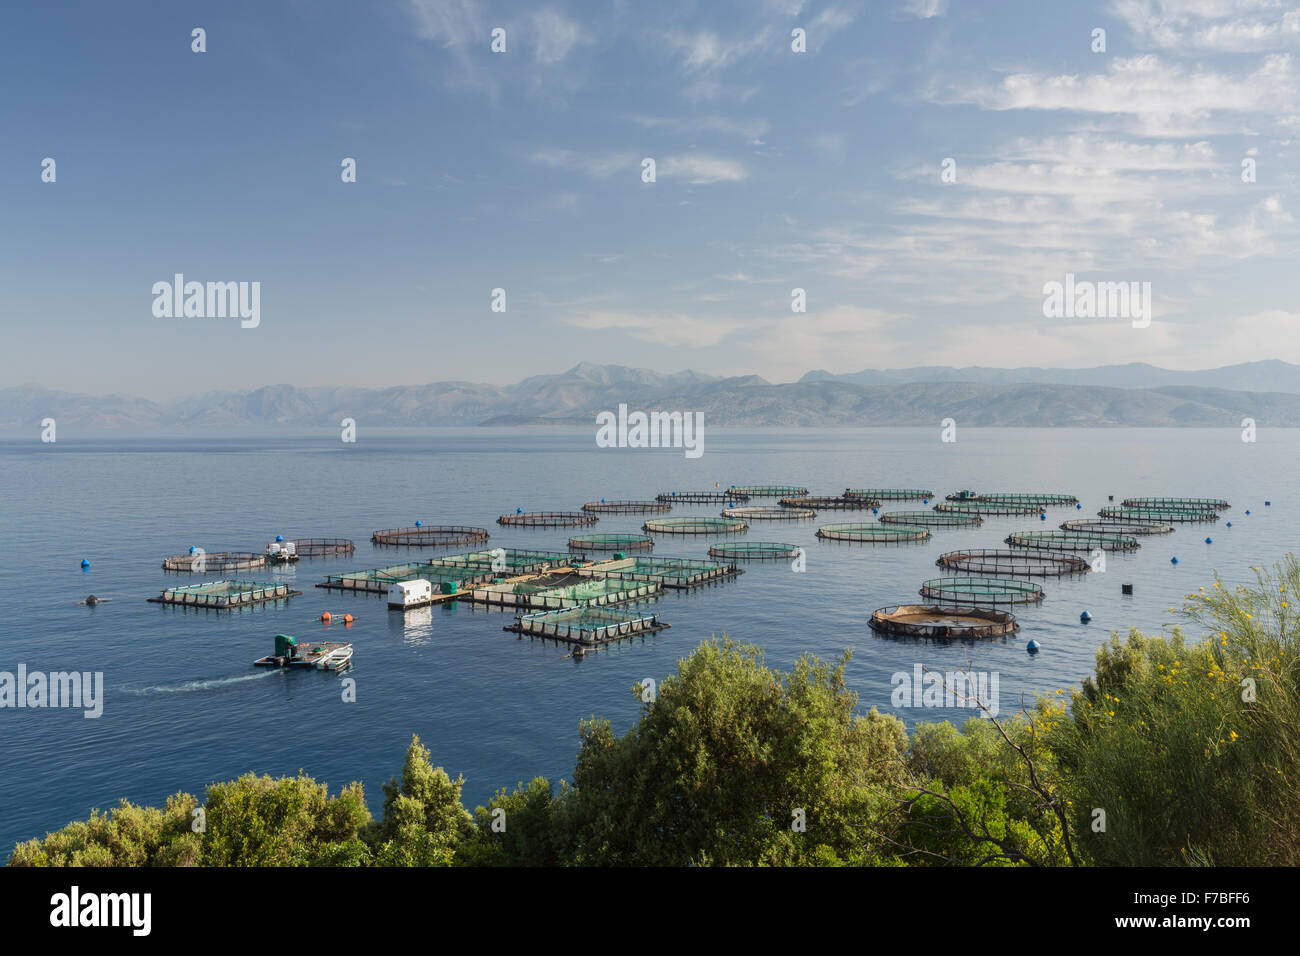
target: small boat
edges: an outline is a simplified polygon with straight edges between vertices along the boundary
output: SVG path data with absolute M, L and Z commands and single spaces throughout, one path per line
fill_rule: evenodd
M 296 542 L 269 542 L 266 551 L 266 558 L 269 563 L 276 564 L 285 564 L 299 561 L 299 556 L 296 551 Z
M 316 669 L 329 670 L 339 670 L 348 665 L 353 655 L 353 646 L 349 643 L 335 648 L 320 657 L 315 664 Z
M 305 667 L 329 670 L 338 670 L 350 662 L 353 652 L 352 643 L 328 642 L 312 642 L 299 646 L 296 638 L 291 635 L 280 634 L 275 638 L 275 653 L 258 659 L 253 662 L 255 666 L 296 667 Z

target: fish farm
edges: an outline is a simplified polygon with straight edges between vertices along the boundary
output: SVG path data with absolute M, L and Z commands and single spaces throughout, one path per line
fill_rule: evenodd
M 392 585 L 419 579 L 428 580 L 436 589 L 444 585 L 456 585 L 456 592 L 465 587 L 488 581 L 500 576 L 501 572 L 492 570 L 491 564 L 462 566 L 441 564 L 431 561 L 407 563 L 390 567 L 356 571 L 328 575 L 323 583 L 316 584 L 317 588 L 387 594 Z M 572 556 L 565 554 L 565 559 L 572 560 Z
M 936 504 L 934 510 L 940 513 L 969 514 L 980 514 L 994 516 L 1012 516 L 1036 514 L 1040 513 L 1041 506 L 1034 504 L 978 499 L 966 499 L 959 501 L 947 501 Z
M 893 488 L 876 488 L 860 489 L 846 488 L 843 493 L 843 497 L 866 498 L 874 499 L 878 501 L 898 501 L 919 500 L 926 501 L 934 497 L 934 493 L 930 490 Z
M 544 576 L 530 581 L 493 583 L 474 587 L 466 596 L 475 603 L 512 607 L 532 607 L 555 609 L 585 606 L 601 606 L 631 602 L 657 596 L 664 588 L 658 581 L 633 581 L 610 577 L 591 577 L 574 574 Z
M 948 527 L 979 526 L 983 521 L 979 514 L 969 513 L 919 511 L 881 513 L 879 521 L 886 524 L 905 524 L 929 527 Z
M 731 486 L 731 492 L 749 497 L 790 497 L 807 495 L 809 489 L 797 486 L 767 485 L 754 485 L 750 486 Z
M 880 608 L 872 613 L 869 624 L 873 630 L 893 635 L 926 638 L 951 639 L 987 638 L 1012 634 L 1020 627 L 1011 612 L 971 606 L 946 607 L 919 605 L 899 605 Z
M 267 562 L 266 555 L 252 552 L 223 552 L 201 553 L 197 550 L 193 553 L 178 555 L 164 558 L 161 565 L 164 570 L 172 572 L 217 573 L 265 567 Z
M 809 508 L 744 506 L 726 509 L 721 513 L 722 517 L 746 520 L 790 520 L 815 518 L 817 512 Z
M 868 522 L 832 524 L 819 527 L 816 533 L 819 538 L 831 540 L 878 543 L 887 543 L 911 541 L 925 541 L 932 535 L 928 528 L 915 525 Z
M 1123 499 L 1122 505 L 1126 507 L 1184 510 L 1222 510 L 1230 508 L 1229 502 L 1223 499 L 1211 498 L 1148 497 Z
M 585 556 L 579 554 L 539 550 L 501 548 L 497 549 L 478 551 L 429 559 L 426 563 L 436 567 L 458 568 L 477 571 L 507 571 L 517 575 L 544 571 L 563 566 L 571 566 L 574 562 L 583 560 Z
M 598 566 L 577 569 L 576 573 L 585 576 L 597 576 L 629 581 L 646 581 L 657 582 L 667 589 L 687 590 L 739 575 L 744 572 L 735 566 L 688 559 L 638 556 L 617 561 L 605 562 Z
M 301 595 L 300 591 L 292 590 L 287 584 L 261 583 L 233 580 L 224 580 L 166 589 L 159 596 L 146 599 L 151 603 L 188 606 L 212 609 L 225 609 L 254 605 Z
M 673 517 L 669 518 L 648 519 L 641 528 L 647 532 L 670 534 L 713 534 L 744 533 L 749 526 L 741 520 L 718 517 Z
M 741 502 L 749 500 L 750 495 L 739 492 L 675 492 L 662 492 L 655 497 L 658 502 L 705 503 L 716 503 Z
M 670 504 L 654 500 L 621 500 L 607 501 L 603 500 L 598 502 L 588 502 L 583 505 L 581 510 L 593 513 L 663 513 L 671 510 Z
M 462 526 L 426 526 L 418 524 L 413 527 L 375 531 L 371 538 L 372 544 L 399 546 L 438 546 L 481 543 L 487 541 L 490 536 L 487 530 L 482 528 Z
M 1013 533 L 1006 538 L 1004 543 L 1016 548 L 1028 549 L 1074 551 L 1090 551 L 1097 549 L 1108 551 L 1127 551 L 1136 550 L 1140 545 L 1136 538 L 1128 535 L 1114 534 L 1097 534 L 1062 531 L 1043 531 L 1041 532 L 1021 532 Z
M 557 527 L 580 526 L 595 524 L 599 520 L 598 516 L 588 512 L 579 511 L 575 512 L 544 512 L 528 513 L 520 512 L 499 516 L 496 523 L 507 526 L 544 527 Z
M 880 500 L 853 496 L 805 496 L 782 497 L 779 501 L 780 506 L 788 508 L 808 508 L 820 510 L 865 510 L 875 508 L 880 505 Z
M 1102 520 L 1081 519 L 1063 522 L 1060 526 L 1062 530 L 1074 532 L 1133 535 L 1168 534 L 1175 530 L 1172 525 L 1153 522 L 1125 522 L 1117 520 Z
M 936 561 L 937 566 L 968 574 L 980 575 L 984 574 L 1041 577 L 1088 573 L 1090 564 L 1080 557 L 1070 555 L 998 550 L 963 550 L 942 554 Z
M 802 549 L 796 545 L 772 542 L 738 542 L 713 544 L 707 553 L 712 557 L 734 560 L 763 560 L 792 559 L 797 557 Z
M 1210 509 L 1154 509 L 1130 507 L 1106 507 L 1097 512 L 1100 517 L 1122 520 L 1136 520 L 1166 523 L 1171 522 L 1181 523 L 1212 522 L 1219 520 L 1219 513 Z
M 290 547 L 291 551 L 301 557 L 318 557 L 352 553 L 356 550 L 354 542 L 348 539 L 340 538 L 299 538 L 269 543 L 268 548 L 273 544 L 277 544 L 282 548 Z
M 606 608 L 584 606 L 564 608 L 519 616 L 513 625 L 506 626 L 504 630 L 529 636 L 561 640 L 587 646 L 593 646 L 611 641 L 624 639 L 670 627 L 655 615 L 629 612 Z
M 947 501 L 980 501 L 1043 506 L 1069 505 L 1078 504 L 1077 496 L 1051 493 L 978 493 L 963 491 L 945 496 Z
M 1044 599 L 1044 592 L 1040 586 L 1032 582 L 992 577 L 946 577 L 924 581 L 919 592 L 924 598 L 941 602 L 944 606 L 971 604 L 1035 603 Z
M 568 545 L 572 550 L 579 551 L 587 550 L 598 551 L 646 551 L 654 549 L 654 540 L 646 534 L 624 533 L 605 533 L 574 536 L 568 539 Z

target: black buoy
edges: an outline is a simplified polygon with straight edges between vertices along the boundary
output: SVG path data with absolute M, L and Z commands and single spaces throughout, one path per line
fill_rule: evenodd
M 1129 595 L 1133 594 L 1133 584 L 1122 584 L 1121 586 L 1122 594 Z
M 1109 495 L 1108 498 L 1108 500 L 1112 502 L 1114 501 L 1114 497 L 1113 495 Z
M 98 604 L 99 600 L 94 594 L 90 594 L 85 600 L 84 603 L 89 606 L 93 606 Z

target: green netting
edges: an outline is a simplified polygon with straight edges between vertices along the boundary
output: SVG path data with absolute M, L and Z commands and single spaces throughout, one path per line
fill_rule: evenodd
M 729 489 L 734 493 L 742 494 L 751 497 L 784 497 L 804 495 L 808 494 L 808 489 L 799 486 L 767 485 L 733 486 Z
M 1006 492 L 976 493 L 968 491 L 961 491 L 946 496 L 946 501 L 977 502 L 981 501 L 1031 505 L 1067 505 L 1079 503 L 1076 496 L 1056 493 L 1010 493 Z
M 641 500 L 602 500 L 598 502 L 588 502 L 581 507 L 583 511 L 595 513 L 659 513 L 671 511 L 671 505 L 665 502 Z
M 499 573 L 493 570 L 491 563 L 481 564 L 453 565 L 425 561 L 408 563 L 382 568 L 368 569 L 328 575 L 318 587 L 329 589 L 366 591 L 385 594 L 392 584 L 419 579 L 428 580 L 436 587 L 446 582 L 454 582 L 461 586 L 487 581 Z
M 1081 519 L 1063 522 L 1060 526 L 1062 530 L 1076 532 L 1110 534 L 1133 535 L 1166 534 L 1175 531 L 1172 525 L 1155 522 Z
M 719 517 L 675 517 L 671 518 L 648 519 L 641 528 L 647 532 L 681 534 L 694 534 L 743 533 L 749 527 L 744 521 Z
M 574 550 L 614 551 L 637 551 L 654 549 L 654 540 L 647 535 L 631 533 L 609 533 L 605 534 L 589 534 L 570 537 L 568 541 L 569 547 Z
M 859 489 L 847 488 L 843 493 L 845 497 L 854 497 L 874 499 L 878 501 L 892 500 L 896 501 L 917 500 L 927 500 L 934 497 L 934 493 L 930 490 L 899 488 L 871 488 Z
M 445 556 L 428 560 L 427 564 L 437 567 L 463 568 L 475 571 L 519 574 L 567 565 L 583 556 L 570 553 L 539 550 L 499 548 Z
M 735 567 L 692 559 L 639 556 L 615 565 L 613 569 L 584 569 L 581 573 L 635 581 L 657 581 L 667 588 L 687 589 L 735 575 L 740 573 Z
M 549 638 L 590 645 L 629 637 L 668 627 L 652 614 L 589 606 L 581 606 L 523 615 L 517 618 L 515 625 L 505 629 L 533 636 Z
M 807 508 L 819 510 L 867 510 L 880 506 L 880 500 L 853 496 L 804 496 L 782 497 L 779 502 L 782 507 L 795 508 Z
M 661 592 L 663 584 L 652 581 L 641 582 L 605 577 L 587 577 L 576 575 L 568 575 L 561 578 L 542 578 L 535 581 L 486 585 L 474 588 L 470 593 L 471 600 L 480 603 L 510 606 L 526 606 L 544 608 L 559 608 L 586 605 L 600 606 L 627 602 L 653 596 Z
M 147 599 L 151 602 L 220 609 L 256 604 L 298 595 L 302 593 L 291 589 L 287 584 L 264 583 L 234 580 L 221 580 L 166 589 L 158 597 Z
M 924 582 L 919 593 L 929 599 L 952 604 L 982 603 L 987 604 L 1028 603 L 1040 601 L 1045 596 L 1042 588 L 1034 582 L 992 577 L 949 577 L 933 579 Z
M 1215 498 L 1155 497 L 1125 498 L 1121 504 L 1128 507 L 1185 510 L 1189 509 L 1198 510 L 1222 510 L 1230 507 L 1229 502 L 1223 499 Z
M 848 541 L 882 543 L 908 541 L 919 541 L 928 539 L 931 533 L 927 528 L 915 525 L 901 524 L 883 524 L 875 522 L 865 523 L 845 523 L 825 525 L 818 529 L 817 536 L 824 539 Z
M 945 607 L 920 605 L 902 605 L 880 608 L 873 612 L 870 621 L 872 629 L 880 632 L 904 636 L 942 639 L 995 637 L 1014 633 L 1019 627 L 1015 617 L 1009 612 L 970 606 Z
M 880 514 L 879 521 L 888 524 L 907 524 L 931 527 L 946 527 L 979 526 L 983 520 L 978 513 L 947 513 L 928 511 L 903 511 L 901 512 L 889 512 Z
M 1220 517 L 1216 511 L 1209 509 L 1155 509 L 1131 507 L 1106 507 L 1097 512 L 1100 517 L 1121 520 L 1151 521 L 1164 523 L 1171 522 L 1184 523 L 1217 521 Z
M 704 503 L 741 502 L 749 500 L 749 496 L 743 493 L 730 491 L 714 491 L 694 492 L 675 491 L 661 493 L 656 496 L 656 501 L 670 503 L 678 502 L 685 503 Z
M 723 517 L 744 520 L 785 520 L 806 519 L 816 517 L 816 511 L 804 508 L 782 507 L 754 507 L 750 506 L 726 509 L 721 513 Z
M 710 556 L 727 559 L 745 560 L 768 559 L 789 559 L 796 558 L 801 550 L 797 545 L 772 542 L 737 542 L 735 543 L 720 543 L 712 545 L 708 552 Z
M 1124 551 L 1137 549 L 1140 545 L 1135 537 L 1118 534 L 1100 534 L 1065 531 L 1043 531 L 1039 532 L 1020 532 L 1011 534 L 1005 539 L 1005 543 L 1013 547 L 1032 549 L 1072 551 L 1090 551 L 1097 549 L 1108 551 Z
M 981 575 L 1013 575 L 1043 577 L 1087 573 L 1091 566 L 1082 558 L 1072 555 L 1046 553 L 1039 551 L 963 550 L 942 554 L 936 561 L 937 566 L 966 574 Z
M 934 510 L 941 513 L 976 514 L 995 516 L 1003 516 L 1039 514 L 1042 506 L 1034 504 L 977 499 L 967 499 L 959 501 L 947 501 L 936 504 Z

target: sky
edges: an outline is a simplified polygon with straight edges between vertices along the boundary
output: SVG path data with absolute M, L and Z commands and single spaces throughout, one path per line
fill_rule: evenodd
M 1138 361 L 1187 370 L 1271 358 L 1299 362 L 1300 6 L 1275 0 L 964 2 L 960 0 L 530 3 L 448 0 L 51 3 L 0 11 L 0 266 L 1 388 L 26 383 L 69 391 L 166 397 L 271 384 L 378 386 L 458 380 L 503 384 L 588 362 L 794 380 L 807 371 L 942 365 L 1082 367 Z M 153 286 L 180 273 L 190 282 L 260 282 L 260 320 L 155 316 Z M 1045 283 L 1150 282 L 1152 320 L 1044 316 Z M 344 159 L 356 160 L 356 182 L 343 182 Z M 793 289 L 803 289 L 807 311 L 792 311 Z M 504 289 L 505 312 L 492 311 L 493 289 Z M 643 160 L 654 159 L 655 182 L 643 182 Z M 193 29 L 204 30 L 205 52 L 194 52 Z M 492 51 L 495 29 L 504 30 L 505 52 Z

